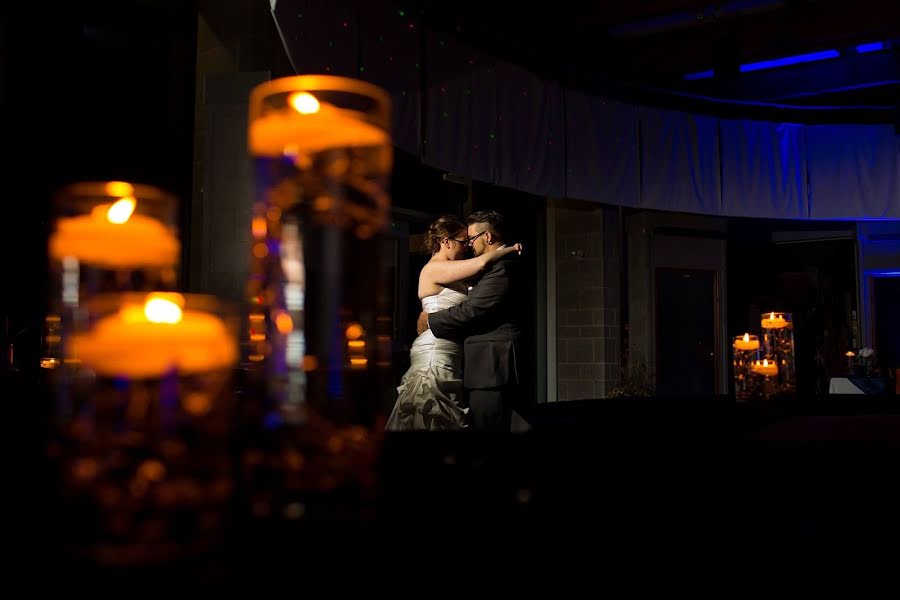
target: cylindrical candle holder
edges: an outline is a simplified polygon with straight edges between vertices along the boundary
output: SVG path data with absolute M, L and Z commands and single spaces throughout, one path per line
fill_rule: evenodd
M 249 109 L 249 148 L 254 166 L 255 186 L 252 219 L 252 253 L 249 273 L 242 370 L 246 380 L 243 396 L 248 399 L 245 414 L 282 440 L 273 447 L 248 449 L 244 460 L 253 515 L 298 519 L 315 511 L 306 492 L 357 487 L 372 464 L 376 435 L 383 428 L 391 392 L 390 352 L 393 329 L 392 288 L 384 235 L 389 223 L 390 205 L 387 185 L 392 166 L 392 149 L 389 131 L 390 97 L 384 90 L 362 81 L 338 77 L 305 75 L 269 81 L 252 90 Z
M 53 231 L 50 236 L 48 250 L 54 274 L 54 287 L 59 295 L 58 301 L 65 306 L 75 306 L 82 299 L 105 293 L 124 291 L 146 291 L 172 288 L 177 282 L 177 270 L 180 260 L 180 246 L 177 227 L 177 203 L 174 197 L 155 187 L 113 181 L 77 183 L 61 189 L 54 199 Z
M 157 293 L 100 295 L 81 304 L 86 317 L 66 346 L 64 359 L 80 364 L 70 385 L 76 412 L 59 428 L 50 448 L 57 467 L 60 503 L 54 515 L 58 518 L 62 537 L 73 554 L 105 565 L 135 565 L 174 560 L 216 548 L 223 540 L 234 486 L 229 445 L 234 421 L 232 374 L 239 357 L 237 312 L 212 297 L 162 292 Z
M 45 321 L 44 342 L 41 365 L 46 368 L 59 368 L 68 332 L 82 326 L 86 315 L 84 303 L 100 294 L 122 292 L 162 290 L 173 290 L 177 284 L 180 249 L 177 226 L 177 203 L 174 197 L 155 187 L 118 181 L 74 183 L 58 191 L 53 202 L 52 229 L 48 244 L 48 253 L 50 262 L 49 311 Z
M 791 314 L 783 312 L 769 312 L 762 315 L 761 320 L 764 342 L 764 357 L 768 362 L 777 366 L 777 373 L 772 376 L 772 388 L 774 393 L 792 393 L 796 391 L 793 327 Z
M 758 336 L 746 333 L 741 336 L 736 336 L 733 341 L 733 363 L 735 390 L 736 398 L 742 400 L 751 398 L 760 391 L 753 386 L 757 380 L 753 376 L 751 365 L 760 357 L 760 344 Z

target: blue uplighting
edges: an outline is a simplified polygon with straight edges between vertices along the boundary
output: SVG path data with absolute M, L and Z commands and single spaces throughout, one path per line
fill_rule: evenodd
M 836 50 L 826 50 L 818 52 L 791 56 L 745 64 L 740 65 L 740 72 L 744 73 L 780 67 L 825 60 L 839 57 L 840 53 Z
M 856 51 L 860 54 L 879 51 L 885 48 L 884 42 L 873 42 L 871 43 L 862 44 L 856 46 Z
M 688 73 L 683 75 L 683 79 L 691 81 L 693 80 L 708 79 L 713 78 L 715 73 L 714 69 L 710 69 L 706 70 L 692 73 Z

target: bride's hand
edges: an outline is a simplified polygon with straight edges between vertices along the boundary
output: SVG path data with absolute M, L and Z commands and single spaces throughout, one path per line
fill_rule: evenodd
M 502 244 L 497 250 L 503 255 L 515 252 L 520 255 L 522 254 L 522 249 L 523 247 L 521 243 L 517 243 L 510 246 L 506 244 Z

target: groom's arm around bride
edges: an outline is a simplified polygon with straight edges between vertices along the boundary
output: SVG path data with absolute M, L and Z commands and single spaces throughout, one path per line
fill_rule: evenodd
M 519 385 L 517 354 L 521 355 L 519 325 L 516 318 L 517 309 L 516 304 L 525 300 L 519 292 L 521 264 L 513 255 L 495 262 L 470 291 L 466 300 L 446 310 L 419 317 L 419 332 L 430 327 L 435 337 L 464 340 L 464 359 L 463 381 L 468 397 L 473 427 L 478 430 L 509 431 L 511 414 L 514 407 Z M 495 251 L 503 242 L 500 216 L 491 210 L 471 215 L 469 219 L 469 238 L 475 255 Z

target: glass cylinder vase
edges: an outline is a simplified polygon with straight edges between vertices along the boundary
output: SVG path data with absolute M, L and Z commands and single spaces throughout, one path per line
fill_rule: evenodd
M 735 390 L 736 398 L 742 400 L 748 399 L 757 395 L 761 392 L 756 385 L 757 379 L 753 377 L 752 365 L 759 359 L 760 351 L 760 344 L 758 336 L 746 333 L 741 336 L 735 336 L 732 346 L 733 352 L 733 363 Z
M 252 221 L 252 252 L 248 283 L 243 362 L 248 423 L 260 423 L 259 430 L 278 434 L 249 444 L 245 459 L 251 508 L 254 515 L 297 518 L 312 511 L 307 492 L 358 487 L 373 462 L 375 433 L 383 428 L 390 387 L 390 358 L 393 321 L 390 293 L 393 287 L 385 257 L 384 234 L 389 224 L 390 204 L 387 185 L 392 166 L 392 149 L 389 131 L 390 100 L 386 91 L 361 81 L 337 77 L 304 75 L 269 81 L 252 90 L 249 111 L 249 149 L 253 161 L 255 182 Z
M 764 360 L 775 365 L 777 372 L 771 375 L 771 386 L 774 394 L 783 393 L 792 393 L 796 391 L 794 344 L 792 318 L 790 313 L 782 312 L 771 312 L 762 314 L 761 323 L 764 340 Z
M 156 187 L 119 181 L 75 183 L 60 189 L 53 198 L 51 230 L 48 242 L 49 270 L 50 275 L 48 307 L 42 339 L 41 366 L 48 370 L 49 386 L 54 398 L 56 418 L 65 420 L 75 412 L 71 391 L 79 366 L 71 357 L 67 364 L 64 360 L 72 333 L 87 327 L 89 317 L 88 302 L 103 294 L 127 292 L 171 291 L 177 286 L 181 250 L 177 225 L 177 201 L 173 196 Z
M 66 545 L 76 556 L 107 565 L 141 565 L 177 559 L 214 549 L 223 542 L 234 485 L 229 449 L 234 419 L 232 376 L 238 357 L 238 312 L 212 297 L 165 292 L 98 295 L 81 304 L 86 317 L 71 334 L 64 359 L 80 364 L 70 385 L 76 413 L 58 429 L 50 450 L 57 467 L 60 505 L 56 513 Z

